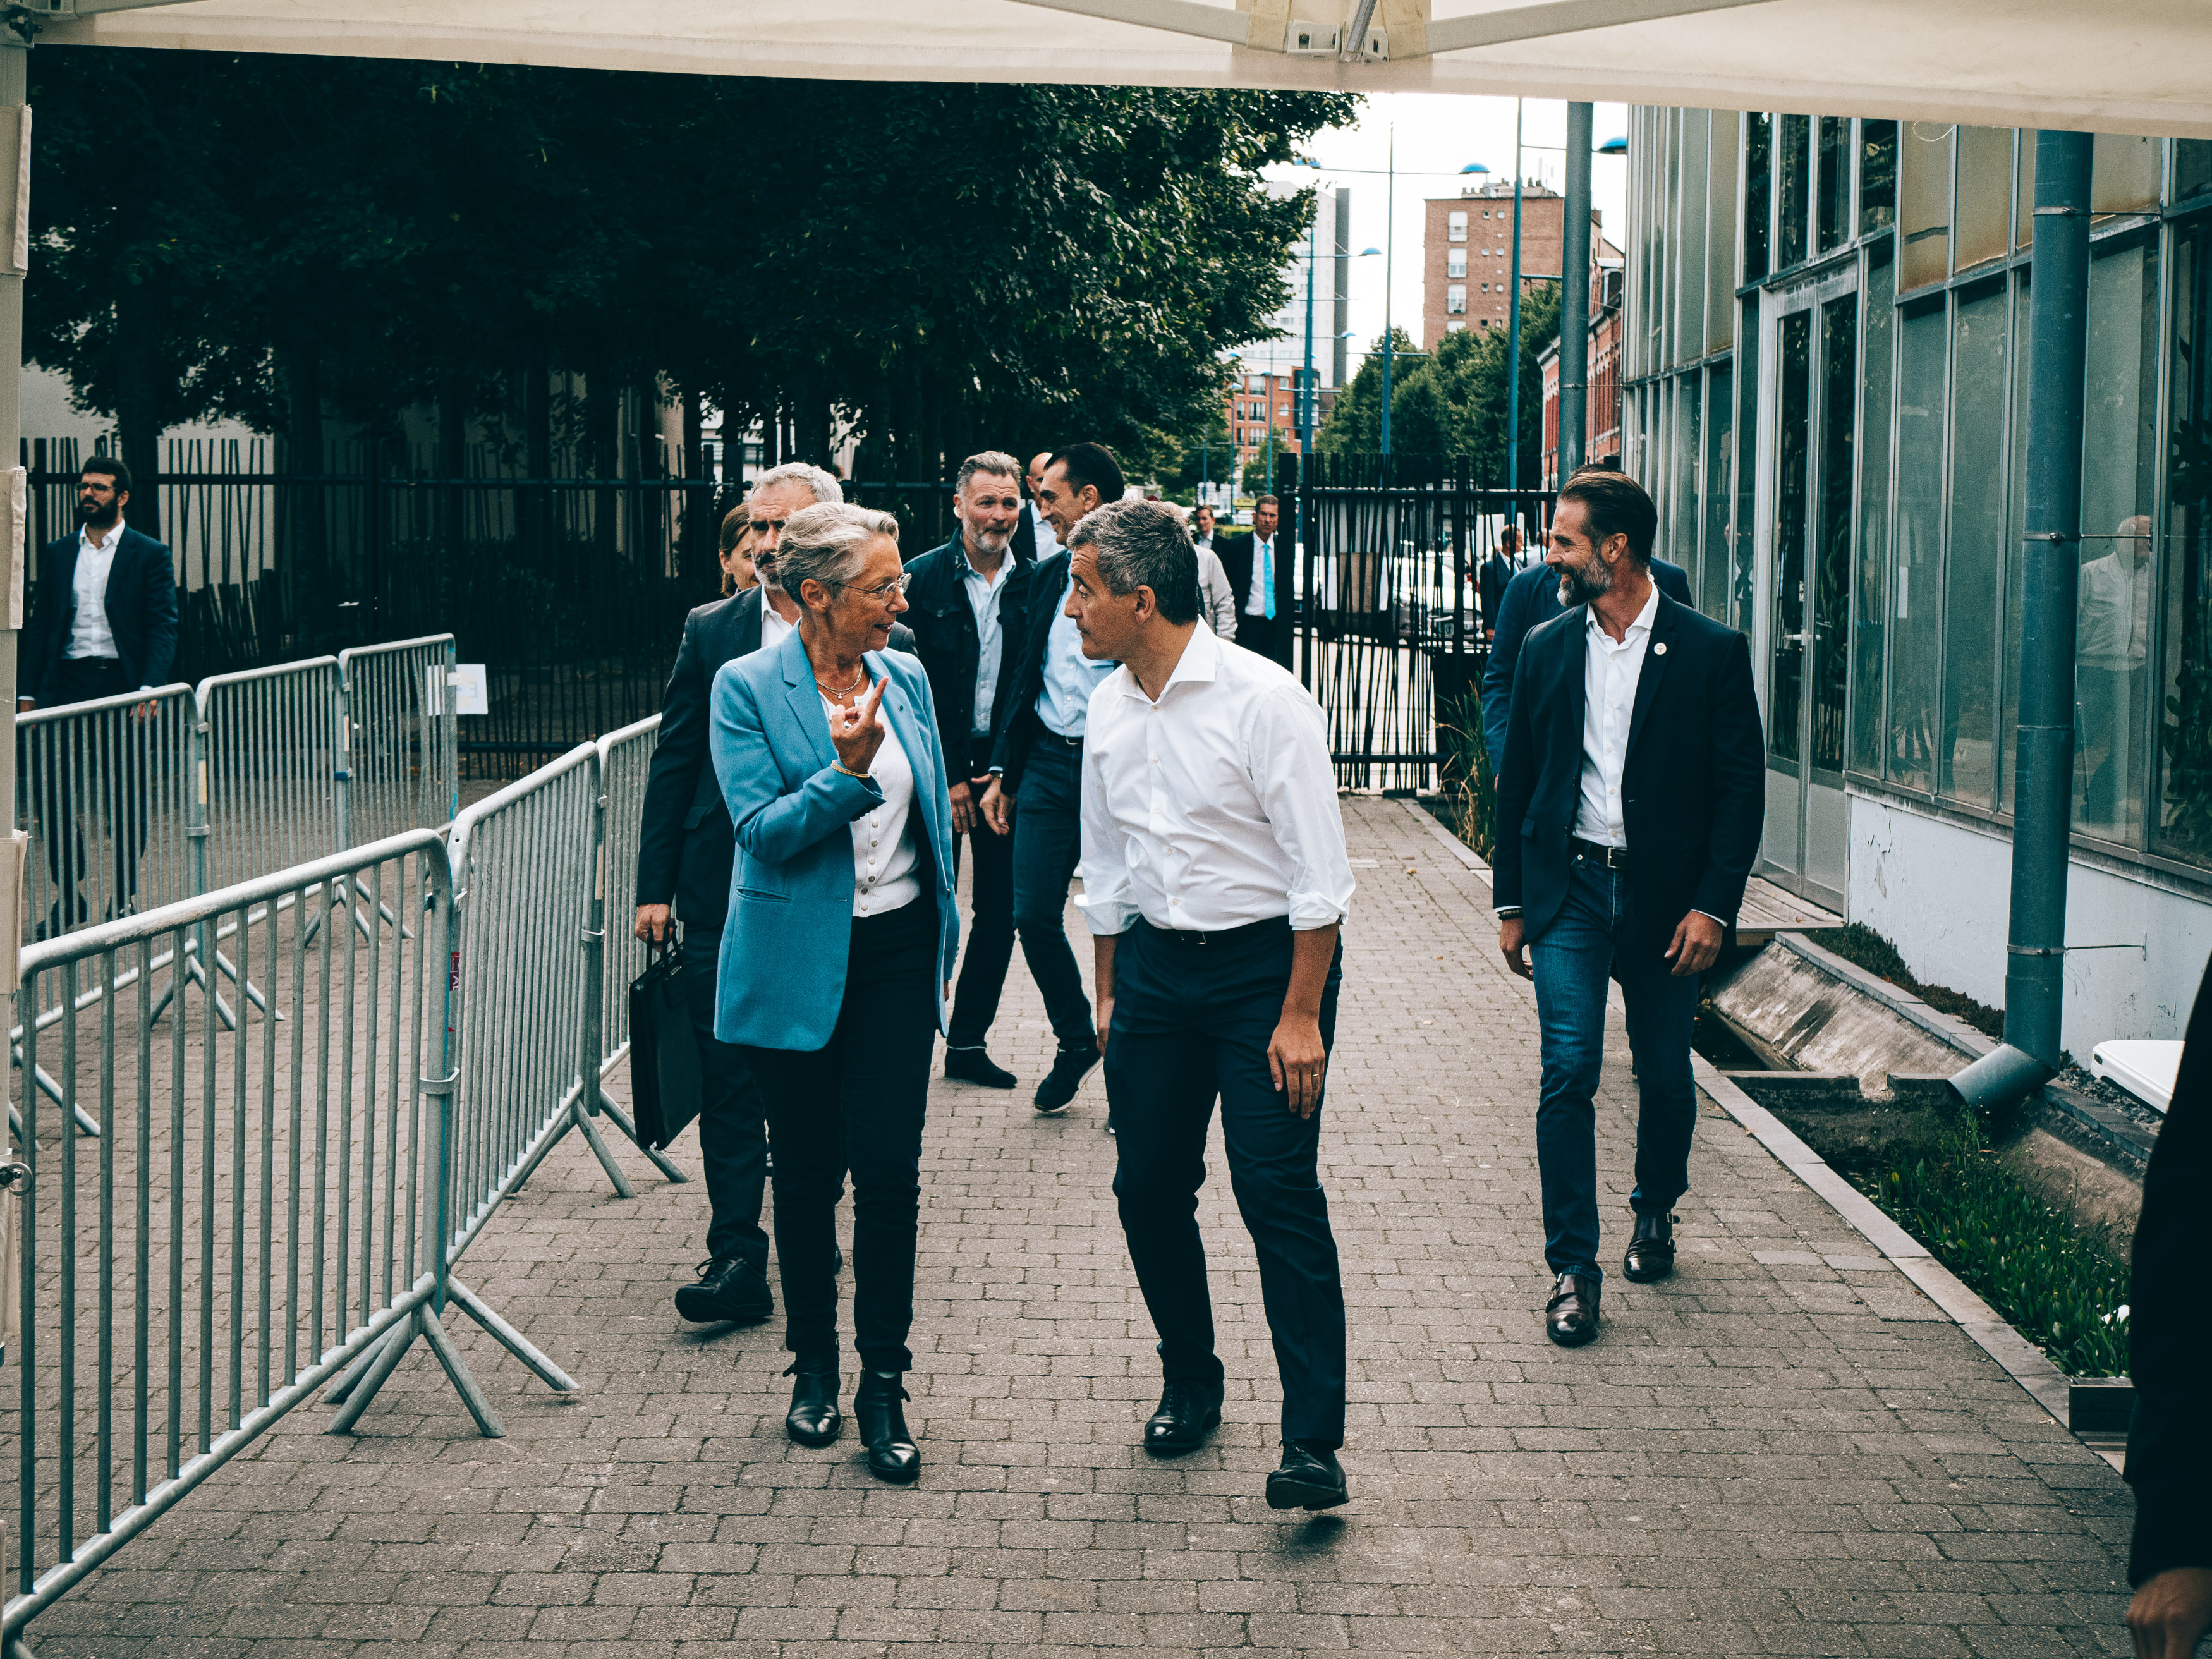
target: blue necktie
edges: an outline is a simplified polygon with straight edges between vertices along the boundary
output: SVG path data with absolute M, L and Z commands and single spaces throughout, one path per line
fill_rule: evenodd
M 1267 620 L 1273 620 L 1276 613 L 1276 602 L 1272 539 L 1263 544 L 1262 575 L 1264 602 L 1263 617 Z

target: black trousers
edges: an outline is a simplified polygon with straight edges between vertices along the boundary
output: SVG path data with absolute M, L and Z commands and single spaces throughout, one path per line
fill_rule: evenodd
M 768 1172 L 768 1145 L 763 1096 L 741 1046 L 719 1042 L 714 1035 L 720 932 L 693 927 L 684 933 L 684 973 L 690 1018 L 701 1052 L 702 1091 L 697 1129 L 710 1212 L 706 1249 L 717 1259 L 743 1252 L 764 1263 L 769 1240 L 759 1222 Z
M 1064 918 L 1069 888 L 1080 859 L 1081 747 L 1048 732 L 1036 738 L 1017 791 L 1012 836 L 1013 915 L 1024 954 L 1060 1047 L 1083 1049 L 1095 1042 L 1091 1003 L 1066 935 Z
M 983 1045 L 998 1010 L 1016 939 L 1013 903 L 1014 837 L 981 828 L 954 843 L 956 861 L 964 843 L 971 860 L 971 917 L 949 1027 L 949 1045 L 956 1048 Z
M 1267 1053 L 1289 983 L 1293 937 L 1286 921 L 1195 946 L 1176 943 L 1139 921 L 1117 942 L 1114 966 L 1115 994 L 1103 1068 L 1120 1158 L 1114 1187 L 1133 1267 L 1157 1331 L 1166 1381 L 1217 1382 L 1224 1373 L 1215 1351 L 1205 1248 L 1195 1215 L 1212 1106 L 1218 1097 L 1232 1192 L 1256 1249 L 1263 1296 L 1283 1392 L 1282 1436 L 1334 1448 L 1342 1443 L 1346 1405 L 1346 1322 L 1338 1257 L 1317 1168 L 1320 1112 L 1301 1121 L 1271 1079 Z M 1325 988 L 1320 1022 L 1325 1048 L 1333 1048 L 1341 951 Z
M 765 1099 L 773 1151 L 774 1230 L 786 1309 L 786 1346 L 805 1365 L 834 1365 L 837 1360 L 835 1212 L 849 1169 L 854 1188 L 854 1344 L 863 1369 L 903 1372 L 913 1361 L 906 1340 L 912 1320 L 921 1132 L 936 1033 L 937 912 L 927 894 L 897 911 L 853 920 L 845 994 L 830 1041 L 811 1053 L 747 1046 L 744 1050 Z
M 149 835 L 149 806 L 143 739 L 133 739 L 139 730 L 127 714 L 105 717 L 88 751 L 71 755 L 54 753 L 39 767 L 42 775 L 31 781 L 38 796 L 46 857 L 65 924 L 85 920 L 89 911 L 77 889 L 91 871 L 79 814 L 93 819 L 104 815 L 112 847 L 114 887 L 109 897 L 115 909 L 136 894 L 138 863 Z M 54 672 L 56 706 L 115 696 L 134 690 L 118 659 L 64 659 Z

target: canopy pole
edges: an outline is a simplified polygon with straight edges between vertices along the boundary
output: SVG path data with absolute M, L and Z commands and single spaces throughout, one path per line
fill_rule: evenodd
M 2027 1097 L 2059 1070 L 2072 793 L 2075 655 L 2093 139 L 2089 134 L 2045 131 L 2037 134 L 2035 203 L 2031 274 L 2022 636 L 2004 1043 L 1954 1078 L 1953 1086 L 1968 1104 L 1984 1110 L 2008 1106 Z
M 1588 102 L 1571 102 L 1567 105 L 1565 221 L 1561 270 L 1563 284 L 1559 359 L 1557 484 L 1562 484 L 1583 462 L 1587 425 L 1586 400 L 1589 325 L 1593 106 Z

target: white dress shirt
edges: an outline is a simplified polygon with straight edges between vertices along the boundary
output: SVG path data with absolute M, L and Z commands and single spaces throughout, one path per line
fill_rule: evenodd
M 125 526 L 119 514 L 115 524 L 105 535 L 95 540 L 88 526 L 81 527 L 79 549 L 74 573 L 75 617 L 70 635 L 63 653 L 66 659 L 116 658 L 119 654 L 105 606 L 105 597 L 115 554 Z
M 1273 537 L 1263 540 L 1255 536 L 1251 571 L 1251 587 L 1243 608 L 1246 615 L 1265 617 L 1268 598 L 1268 575 L 1272 569 Z
M 1344 920 L 1354 890 L 1322 714 L 1291 673 L 1254 653 L 1218 641 L 1200 620 L 1156 704 L 1126 665 L 1118 667 L 1092 696 L 1084 763 L 1079 903 L 1094 935 L 1123 933 L 1139 916 L 1165 930 L 1214 932 L 1285 915 L 1295 930 L 1317 929 Z
M 2125 547 L 2080 567 L 2076 659 L 2081 666 L 2112 671 L 2140 670 L 2146 665 L 2150 584 L 2148 562 L 2138 564 L 2131 549 Z
M 1218 638 L 1225 641 L 1235 640 L 1237 612 L 1233 587 L 1221 562 L 1208 541 L 1196 543 L 1202 611 Z
M 1024 511 L 1028 515 L 1034 532 L 1036 556 L 1041 560 L 1060 550 L 1054 527 L 1038 509 L 1033 500 L 1024 504 Z
M 977 630 L 978 654 L 970 733 L 988 733 L 991 727 L 1003 647 L 1003 631 L 999 610 L 1000 587 L 1013 560 L 1010 550 L 1004 554 L 995 573 L 988 576 L 975 570 L 969 560 L 963 538 L 957 550 L 962 582 L 972 607 Z
M 853 911 L 857 917 L 880 915 L 898 909 L 921 897 L 921 889 L 909 820 L 915 797 L 915 781 L 911 764 L 889 719 L 881 716 L 887 735 L 870 765 L 869 774 L 883 796 L 882 803 L 851 823 L 855 877 Z M 842 717 L 842 706 L 824 696 L 825 716 L 833 732 Z
M 795 629 L 797 624 L 785 620 L 776 611 L 764 591 L 763 596 L 761 641 L 759 648 L 764 652 L 775 650 Z
M 1066 614 L 1067 597 L 1073 591 L 1072 569 L 1048 635 L 1042 665 L 1042 686 L 1034 708 L 1047 729 L 1064 738 L 1079 738 L 1085 735 L 1086 714 L 1095 690 L 1115 669 L 1113 662 L 1091 660 L 1083 654 L 1080 635 L 1073 620 Z
M 1601 845 L 1624 848 L 1627 845 L 1621 797 L 1625 757 L 1640 675 L 1660 598 L 1655 583 L 1643 607 L 1618 644 L 1606 632 L 1594 605 L 1586 606 L 1585 710 L 1583 763 L 1574 836 Z

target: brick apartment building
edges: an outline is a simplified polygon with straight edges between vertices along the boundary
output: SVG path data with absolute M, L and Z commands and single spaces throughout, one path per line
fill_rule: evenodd
M 1509 326 L 1514 210 L 1512 183 L 1508 180 L 1466 188 L 1458 197 L 1429 199 L 1425 204 L 1423 276 L 1423 345 L 1431 349 L 1448 332 Z M 1540 185 L 1524 183 L 1522 196 L 1522 272 L 1524 292 L 1541 280 L 1558 280 L 1563 259 L 1565 198 Z M 1596 263 L 1619 262 L 1621 255 L 1603 239 L 1598 214 L 1593 213 L 1592 248 Z

